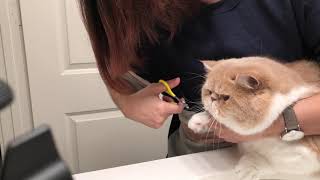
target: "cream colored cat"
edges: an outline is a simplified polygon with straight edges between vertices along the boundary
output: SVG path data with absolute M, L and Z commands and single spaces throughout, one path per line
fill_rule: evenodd
M 279 63 L 268 58 L 258 57 L 247 57 L 249 58 L 231 59 L 220 61 L 204 61 L 208 71 L 207 77 L 202 89 L 202 102 L 204 106 L 205 112 L 195 114 L 190 120 L 188 124 L 189 128 L 198 133 L 202 133 L 207 132 L 212 118 L 216 120 L 237 133 L 243 135 L 252 135 L 263 131 L 269 127 L 280 115 L 284 109 L 293 103 L 301 99 L 311 96 L 320 91 L 318 85 L 320 78 L 320 69 L 318 65 L 310 61 L 298 61 L 293 63 L 283 64 Z M 284 142 L 278 137 L 272 137 L 250 142 L 241 143 L 237 146 L 242 155 L 236 169 L 239 179 L 259 179 L 261 174 L 273 172 L 296 174 L 314 175 L 320 171 L 320 136 L 310 136 L 298 141 L 292 142 Z

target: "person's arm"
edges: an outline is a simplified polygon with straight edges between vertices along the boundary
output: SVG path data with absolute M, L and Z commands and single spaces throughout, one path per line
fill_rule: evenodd
M 302 130 L 304 131 L 305 135 L 320 135 L 320 93 L 316 95 L 311 97 L 300 101 L 294 106 L 294 109 L 298 120 Z
M 175 104 L 161 100 L 158 95 L 166 90 L 162 84 L 158 83 L 154 83 L 143 89 L 137 92 L 130 94 L 122 94 L 110 88 L 108 88 L 111 96 L 114 102 L 122 112 L 127 118 L 141 123 L 149 127 L 154 128 L 160 128 L 170 115 L 182 112 L 183 108 L 183 104 Z M 180 80 L 181 79 L 177 78 L 169 81 L 168 82 L 171 88 L 175 87 L 180 84 Z
M 305 48 L 310 60 L 316 61 L 320 63 L 320 0 L 292 0 L 293 7 L 296 14 L 296 18 L 304 44 Z M 300 125 L 302 129 L 306 135 L 320 135 L 320 94 L 318 94 L 306 99 L 300 100 L 294 107 L 295 112 Z M 283 125 L 279 124 L 277 127 L 283 130 Z
M 299 124 L 305 135 L 320 135 L 320 94 L 318 94 L 313 96 L 299 101 L 295 104 L 294 109 L 296 115 L 299 122 Z M 283 132 L 284 128 L 284 123 L 282 115 L 274 124 L 271 128 L 270 128 L 262 135 L 266 136 L 275 135 L 279 135 Z

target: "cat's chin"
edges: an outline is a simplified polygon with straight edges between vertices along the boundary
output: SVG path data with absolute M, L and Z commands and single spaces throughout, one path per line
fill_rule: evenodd
M 218 115 L 214 114 L 213 115 L 210 111 L 206 111 L 208 115 L 211 119 L 213 119 L 222 124 L 231 130 L 240 135 L 246 136 L 250 135 L 254 135 L 264 131 L 264 130 L 268 128 L 255 127 L 250 128 L 242 127 L 239 123 L 238 124 L 236 120 L 231 117 L 222 117 Z

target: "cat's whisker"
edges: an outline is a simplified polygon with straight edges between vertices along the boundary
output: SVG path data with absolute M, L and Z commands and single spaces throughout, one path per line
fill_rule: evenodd
M 186 98 L 185 100 L 186 102 L 195 104 L 202 105 L 201 101 L 192 101 Z
M 185 78 L 184 81 L 189 81 L 199 78 L 206 79 L 200 76 L 193 76 L 195 77 Z
M 198 112 L 203 112 L 204 110 L 203 105 L 200 103 L 192 101 L 186 100 L 185 100 L 187 104 L 189 104 L 191 106 L 189 110 L 193 110 L 191 111 L 196 110 L 200 111 Z M 191 105 L 192 103 L 192 107 Z
M 213 149 L 215 149 L 215 142 L 216 134 L 216 130 L 218 122 L 219 121 L 213 120 L 216 122 L 214 128 L 213 141 Z
M 185 74 L 195 75 L 196 76 L 192 78 L 200 77 L 204 79 L 208 78 L 207 77 L 203 75 L 191 72 L 186 72 Z
M 201 109 L 193 109 L 191 110 L 195 113 L 199 113 L 204 111 Z
M 197 111 L 202 112 L 205 110 L 202 108 L 197 107 L 193 107 L 188 110 L 190 111 L 195 111 L 193 112 Z
M 198 85 L 200 86 L 196 86 L 192 88 L 192 91 L 196 93 L 201 94 L 201 93 L 203 86 L 204 85 Z
M 199 107 L 200 108 L 204 107 L 202 105 L 198 104 L 191 103 L 188 103 L 191 107 L 191 105 L 192 104 L 192 106 Z
M 190 106 L 192 104 L 194 106 L 203 108 L 202 107 L 204 106 L 202 104 L 190 103 L 189 102 Z
M 195 105 L 202 106 L 202 103 L 198 102 L 190 101 L 186 100 L 186 101 Z
M 219 136 L 218 143 L 218 147 L 217 147 L 219 150 L 220 141 L 221 129 L 222 129 L 221 124 L 220 122 L 219 125 L 219 133 L 218 138 Z
M 203 106 L 198 105 L 194 105 L 189 108 L 191 109 L 200 109 L 204 110 Z M 190 103 L 189 104 L 190 106 Z
M 191 110 L 195 113 L 200 113 L 204 111 L 201 110 Z
M 215 120 L 213 120 L 210 124 L 210 125 L 207 132 L 205 141 L 206 145 L 205 148 L 206 146 L 205 151 L 207 151 L 207 143 L 209 134 L 212 127 L 215 122 Z
M 194 111 L 203 112 L 204 110 L 202 103 L 194 101 L 191 101 L 187 99 L 185 99 L 186 103 L 190 105 L 192 104 L 192 105 L 189 109 L 189 111 Z

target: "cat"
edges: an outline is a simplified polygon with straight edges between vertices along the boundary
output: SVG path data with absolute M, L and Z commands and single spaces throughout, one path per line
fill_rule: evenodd
M 312 61 L 302 60 L 290 63 L 283 63 L 264 57 L 248 57 L 244 58 L 229 59 L 218 61 L 202 61 L 207 70 L 207 76 L 201 92 L 202 101 L 205 111 L 196 114 L 192 116 L 188 123 L 188 127 L 196 133 L 204 133 L 209 131 L 210 119 L 215 120 L 237 133 L 243 135 L 253 135 L 261 132 L 267 129 L 281 114 L 285 108 L 299 100 L 309 97 L 320 92 L 318 84 L 320 81 L 320 69 L 319 65 Z M 282 141 L 279 136 L 275 137 L 270 137 L 250 142 L 239 143 L 237 147 L 241 155 L 241 157 L 235 169 L 239 179 L 258 179 L 262 174 L 275 172 L 293 174 L 314 175 L 320 171 L 320 136 L 309 136 L 297 141 L 289 142 Z

